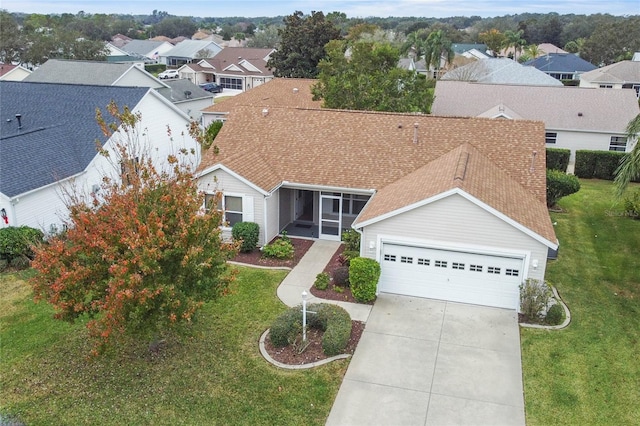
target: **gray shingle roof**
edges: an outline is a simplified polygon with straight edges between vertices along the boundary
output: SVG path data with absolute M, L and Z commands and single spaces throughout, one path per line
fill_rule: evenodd
M 590 71 L 596 69 L 596 66 L 585 60 L 573 54 L 566 53 L 549 53 L 535 59 L 525 62 L 524 65 L 534 67 L 546 73 L 553 72 L 561 72 L 565 73 L 584 72 Z
M 640 83 L 640 61 L 622 61 L 588 72 L 584 73 L 580 76 L 581 80 L 585 80 L 595 83 Z
M 533 67 L 526 67 L 508 58 L 489 58 L 487 59 L 482 59 L 447 72 L 442 78 L 442 80 L 447 80 L 470 81 L 483 83 L 504 84 L 562 86 L 562 83 L 558 80 Z
M 170 87 L 164 88 L 156 89 L 161 95 L 173 103 L 189 100 L 207 98 L 214 98 L 213 94 L 204 90 L 187 79 L 179 79 L 175 80 L 168 80 L 164 83 Z M 188 96 L 184 92 L 191 92 Z
M 164 44 L 164 41 L 142 40 L 132 40 L 122 47 L 122 49 L 130 54 L 136 55 L 143 56 L 151 52 L 158 47 Z
M 70 84 L 111 85 L 129 69 L 134 65 L 130 64 L 123 64 L 103 62 L 62 60 L 56 59 L 49 59 L 23 81 L 28 82 L 59 83 Z
M 212 55 L 215 55 L 223 49 L 219 45 L 212 41 L 200 40 L 184 40 L 176 45 L 175 47 L 162 55 L 165 57 L 172 57 L 195 58 L 198 52 L 204 49 L 210 50 Z
M 432 114 L 442 116 L 475 117 L 493 117 L 501 111 L 515 119 L 538 120 L 545 122 L 546 129 L 588 131 L 615 133 L 623 133 L 629 121 L 640 112 L 634 90 L 604 90 L 574 87 L 503 85 L 474 83 L 459 81 L 441 81 L 436 84 Z
M 105 140 L 95 120 L 96 107 L 105 110 L 111 99 L 120 107 L 126 105 L 133 109 L 150 89 L 143 88 L 15 82 L 1 81 L 0 89 L 0 192 L 11 197 L 39 188 L 82 172 L 96 155 L 95 139 Z M 21 114 L 22 129 L 18 129 L 16 114 Z

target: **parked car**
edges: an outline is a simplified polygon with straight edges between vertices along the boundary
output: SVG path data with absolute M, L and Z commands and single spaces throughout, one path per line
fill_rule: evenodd
M 223 87 L 215 83 L 207 83 L 203 84 L 199 84 L 202 89 L 212 93 L 219 93 L 223 92 Z
M 158 76 L 159 79 L 166 79 L 179 78 L 179 75 L 178 70 L 172 70 L 166 70 L 160 73 Z

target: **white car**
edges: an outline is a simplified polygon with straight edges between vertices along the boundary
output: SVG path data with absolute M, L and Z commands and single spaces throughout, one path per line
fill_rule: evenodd
M 160 79 L 166 79 L 179 78 L 179 75 L 178 70 L 166 70 L 162 72 L 158 75 L 159 80 Z

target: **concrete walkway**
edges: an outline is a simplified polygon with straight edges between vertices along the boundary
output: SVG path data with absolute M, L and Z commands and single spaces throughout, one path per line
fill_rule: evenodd
M 353 320 L 366 322 L 372 309 L 372 305 L 367 305 L 322 299 L 318 299 L 310 293 L 310 289 L 315 281 L 316 275 L 322 272 L 340 245 L 338 242 L 323 240 L 316 240 L 300 261 L 285 278 L 277 289 L 277 294 L 282 302 L 291 307 L 302 304 L 302 291 L 308 292 L 308 303 L 332 303 L 343 307 L 350 315 Z
M 327 425 L 512 425 L 524 426 L 525 421 L 519 330 L 516 311 L 413 297 L 381 294 L 377 299 L 357 348 L 353 356 L 327 421 Z

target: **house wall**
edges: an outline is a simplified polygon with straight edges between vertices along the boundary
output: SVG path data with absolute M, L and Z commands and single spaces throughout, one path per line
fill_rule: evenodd
M 555 144 L 546 144 L 546 148 L 554 148 L 571 149 L 571 154 L 569 162 L 571 165 L 575 164 L 575 154 L 576 150 L 596 150 L 609 151 L 609 147 L 612 136 L 625 136 L 624 133 L 606 133 L 588 132 L 568 131 L 547 129 L 547 132 L 557 132 L 557 139 Z M 630 144 L 627 144 L 627 151 L 631 149 Z
M 622 87 L 622 83 L 600 83 L 588 81 L 581 78 L 580 80 L 579 87 L 595 88 L 599 88 L 600 84 L 611 84 L 613 89 L 621 89 Z
M 163 87 L 162 83 L 156 79 L 143 73 L 136 69 L 130 69 L 116 82 L 116 86 L 143 87 L 158 88 Z
M 378 260 L 380 247 L 378 236 L 393 236 L 416 242 L 437 242 L 443 245 L 467 245 L 488 249 L 492 248 L 530 252 L 527 278 L 543 280 L 546 268 L 546 262 L 548 250 L 546 246 L 459 195 L 453 195 L 448 197 L 368 226 L 363 229 L 361 248 L 361 255 Z M 536 269 L 532 264 L 534 259 L 539 263 Z M 372 242 L 375 248 L 370 249 Z
M 185 101 L 173 104 L 186 114 L 190 116 L 192 120 L 200 121 L 202 114 L 202 110 L 212 105 L 214 98 L 212 97 L 209 98 L 197 99 Z
M 266 216 L 267 222 L 265 242 L 267 243 L 277 236 L 280 232 L 279 223 L 280 195 L 280 190 L 276 191 L 270 196 L 266 198 Z
M 0 76 L 0 80 L 7 81 L 21 81 L 25 79 L 31 72 L 27 70 L 20 66 L 18 66 L 4 75 Z
M 259 225 L 260 231 L 258 245 L 263 246 L 267 237 L 264 232 L 265 225 L 264 218 L 265 206 L 263 194 L 253 188 L 225 171 L 219 169 L 202 176 L 198 180 L 198 185 L 200 189 L 206 193 L 212 194 L 217 191 L 221 191 L 225 194 L 247 197 L 251 197 L 253 201 L 253 210 L 254 216 L 253 221 Z M 231 238 L 231 228 L 223 228 L 223 238 Z M 270 236 L 272 231 L 268 230 Z M 244 204 L 242 209 L 245 210 Z
M 65 205 L 63 193 L 63 188 L 69 185 L 53 185 L 31 193 L 27 195 L 16 197 L 10 201 L 6 199 L 0 200 L 0 208 L 5 208 L 8 215 L 9 223 L 7 224 L 1 221 L 0 227 L 17 226 L 27 226 L 41 230 L 45 233 L 49 233 L 55 228 L 61 230 L 62 224 L 68 217 L 68 210 Z

